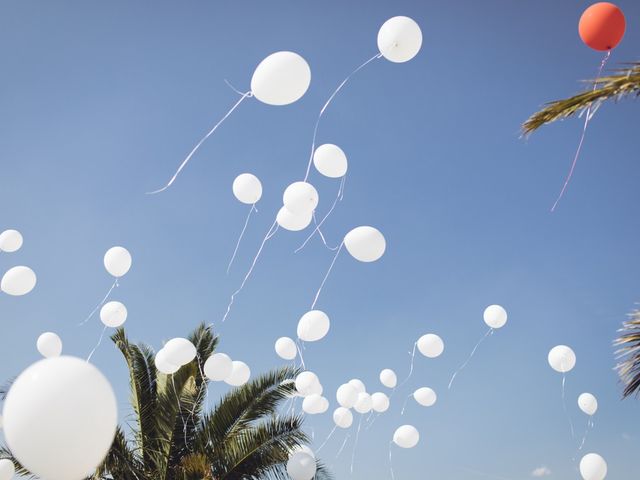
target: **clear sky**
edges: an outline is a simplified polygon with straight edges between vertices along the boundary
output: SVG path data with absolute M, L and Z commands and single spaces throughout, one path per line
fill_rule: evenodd
M 255 373 L 280 365 L 272 344 L 280 335 L 295 335 L 297 320 L 308 309 L 333 255 L 316 239 L 298 254 L 292 253 L 307 233 L 278 232 L 267 245 L 254 273 L 225 324 L 219 325 L 230 295 L 238 286 L 280 204 L 282 189 L 304 175 L 315 117 L 331 91 L 355 67 L 376 53 L 377 28 L 390 16 L 409 15 L 421 25 L 425 37 L 421 53 L 408 64 L 374 61 L 341 92 L 322 120 L 318 141 L 340 144 L 350 159 L 345 196 L 324 230 L 334 244 L 352 227 L 364 224 L 376 225 L 387 237 L 387 254 L 376 264 L 362 264 L 342 254 L 317 304 L 332 317 L 332 330 L 322 342 L 306 345 L 305 362 L 321 379 L 335 409 L 334 389 L 351 378 L 360 377 L 372 391 L 382 390 L 377 373 L 387 366 L 406 376 L 411 346 L 420 335 L 435 331 L 446 341 L 445 355 L 433 361 L 417 356 L 414 377 L 393 397 L 391 410 L 359 435 L 352 478 L 389 479 L 389 440 L 398 425 L 412 422 L 423 435 L 418 448 L 392 452 L 397 480 L 527 479 L 536 467 L 547 467 L 555 479 L 579 478 L 573 458 L 579 439 L 572 440 L 561 402 L 561 377 L 547 366 L 547 350 L 560 343 L 573 346 L 579 360 L 566 383 L 568 409 L 580 438 L 587 420 L 574 401 L 583 390 L 595 393 L 601 404 L 585 448 L 607 458 L 611 480 L 635 479 L 640 438 L 640 403 L 632 398 L 621 403 L 611 343 L 622 321 L 638 300 L 640 192 L 637 135 L 640 105 L 632 100 L 603 106 L 593 119 L 575 177 L 555 214 L 548 213 L 570 164 L 582 126 L 577 118 L 546 127 L 527 140 L 519 138 L 519 124 L 542 103 L 576 92 L 596 71 L 602 56 L 580 43 L 576 23 L 589 2 L 568 0 L 366 1 L 62 1 L 4 0 L 0 9 L 0 227 L 21 229 L 26 241 L 20 253 L 0 255 L 0 270 L 19 264 L 31 265 L 40 277 L 36 290 L 22 298 L 0 296 L 0 378 L 10 378 L 39 358 L 34 343 L 42 331 L 54 330 L 62 336 L 66 353 L 86 357 L 103 329 L 98 319 L 77 328 L 112 283 L 102 266 L 103 253 L 117 243 L 131 250 L 135 262 L 114 297 L 128 305 L 128 335 L 159 348 L 168 338 L 185 335 L 200 322 L 213 322 L 221 336 L 220 350 L 247 362 Z M 279 50 L 295 50 L 305 57 L 313 70 L 310 90 L 297 104 L 278 108 L 247 99 L 198 153 L 171 189 L 153 197 L 143 193 L 163 185 L 192 146 L 238 98 L 223 79 L 247 91 L 253 69 L 264 56 Z M 229 276 L 224 272 L 248 209 L 230 194 L 234 177 L 247 170 L 261 177 L 265 191 Z M 494 302 L 509 310 L 509 324 L 486 341 L 448 392 L 448 379 L 486 330 L 481 311 Z M 124 417 L 128 397 L 126 371 L 118 351 L 106 340 L 93 359 L 114 384 Z M 638 59 L 640 3 L 619 0 L 629 22 L 626 36 L 609 65 Z M 349 478 L 355 425 L 344 452 L 335 458 L 346 434 L 338 431 L 320 453 L 339 479 Z M 440 397 L 432 409 L 422 409 L 412 402 L 400 417 L 401 404 L 413 388 L 431 385 Z M 320 191 L 319 213 L 328 210 L 339 184 L 314 172 L 310 178 Z M 308 419 L 319 445 L 332 427 L 330 413 Z M 227 386 L 214 385 L 210 395 L 217 397 Z

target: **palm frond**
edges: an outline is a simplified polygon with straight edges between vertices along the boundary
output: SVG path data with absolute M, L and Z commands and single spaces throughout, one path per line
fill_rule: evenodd
M 616 369 L 624 386 L 623 397 L 627 397 L 631 395 L 640 393 L 640 310 L 636 310 L 629 315 L 630 319 L 623 323 L 623 327 L 619 330 L 620 336 L 614 341 L 614 346 L 618 347 L 617 353 L 619 361 Z
M 2 401 L 6 400 L 6 397 L 12 385 L 15 381 L 17 377 L 13 377 L 2 385 L 0 387 L 0 400 Z
M 129 447 L 124 432 L 118 428 L 112 445 L 104 461 L 91 478 L 93 480 L 100 480 L 104 478 L 142 480 L 146 480 L 144 466 Z

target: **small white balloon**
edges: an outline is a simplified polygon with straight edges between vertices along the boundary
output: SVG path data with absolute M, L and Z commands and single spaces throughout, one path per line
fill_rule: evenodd
M 291 213 L 284 205 L 279 211 L 276 218 L 278 225 L 283 228 L 290 231 L 300 231 L 306 228 L 312 222 L 312 212 L 297 214 Z
M 377 392 L 371 395 L 372 407 L 374 411 L 379 413 L 383 413 L 388 410 L 390 405 L 390 401 L 389 397 L 385 394 L 381 392 Z
M 507 320 L 507 312 L 502 306 L 498 305 L 490 305 L 484 310 L 483 317 L 485 323 L 490 327 L 494 329 L 498 329 L 502 327 L 506 324 Z
M 422 43 L 422 33 L 420 28 L 414 20 L 405 16 L 396 16 L 386 21 L 379 30 L 377 41 L 379 51 L 388 60 L 397 63 L 402 63 L 410 60 L 415 57 L 420 50 Z
M 344 244 L 348 252 L 357 260 L 364 262 L 373 262 L 382 257 L 386 249 L 386 242 L 384 237 L 380 231 L 373 227 L 369 226 L 361 226 L 353 229 L 344 236 Z
M 333 414 L 333 419 L 335 424 L 340 428 L 344 429 L 348 428 L 352 425 L 353 421 L 353 414 L 348 408 L 344 407 L 338 407 Z
M 303 396 L 307 396 L 316 393 L 320 384 L 319 379 L 316 374 L 310 371 L 304 371 L 297 375 L 295 382 L 296 389 L 299 394 Z
M 551 367 L 556 371 L 562 373 L 566 373 L 572 370 L 576 363 L 576 356 L 574 352 L 570 347 L 563 345 L 558 345 L 550 350 L 548 357 L 548 361 Z
M 13 463 L 11 460 L 4 458 L 6 459 L 0 459 L 0 480 L 10 480 L 14 477 L 15 473 L 15 468 Z
M 295 343 L 291 338 L 287 337 L 280 337 L 275 343 L 275 351 L 279 357 L 285 360 L 292 360 L 296 358 L 297 354 L 297 347 Z
M 314 186 L 307 182 L 301 181 L 293 183 L 286 188 L 283 195 L 283 204 L 292 214 L 299 215 L 312 213 L 318 205 L 319 199 L 318 193 Z
M 358 393 L 358 397 L 355 405 L 354 406 L 355 411 L 361 414 L 369 413 L 372 408 L 372 399 L 370 395 L 366 392 Z
M 366 387 L 364 383 L 359 379 L 351 379 L 348 383 L 354 387 L 356 389 L 357 393 L 361 393 L 366 392 Z
M 3 251 L 9 253 L 15 252 L 21 248 L 23 244 L 23 238 L 20 232 L 11 228 L 0 233 L 0 251 Z
M 32 291 L 36 284 L 37 280 L 36 275 L 31 268 L 24 266 L 17 266 L 10 269 L 4 274 L 0 283 L 0 289 L 7 294 L 14 296 L 21 296 L 27 294 Z
M 303 401 L 303 409 L 305 413 L 312 414 L 318 414 L 323 413 L 323 409 L 325 405 L 324 401 L 324 397 L 319 394 L 313 394 L 305 397 Z
M 312 480 L 316 473 L 316 462 L 315 457 L 304 452 L 296 452 L 290 456 L 287 465 L 287 472 L 292 480 Z
M 117 278 L 124 276 L 129 270 L 132 264 L 132 258 L 129 252 L 126 248 L 119 246 L 111 247 L 105 254 L 104 259 L 104 266 L 108 273 Z
M 237 176 L 233 182 L 232 189 L 234 196 L 242 203 L 252 205 L 258 202 L 262 195 L 262 185 L 259 179 L 255 175 L 248 173 L 244 173 Z
M 325 176 L 332 178 L 339 178 L 345 175 L 348 167 L 347 158 L 343 150 L 335 144 L 322 144 L 314 151 L 313 162 L 318 172 Z
M 397 384 L 397 375 L 393 370 L 389 369 L 383 369 L 380 373 L 379 377 L 381 384 L 388 388 L 395 388 Z
M 60 337 L 56 334 L 52 332 L 45 332 L 38 337 L 37 344 L 37 350 L 43 357 L 48 358 L 57 357 L 61 355 L 63 346 Z
M 355 404 L 358 398 L 358 390 L 354 386 L 349 383 L 347 383 L 340 386 L 337 390 L 336 394 L 336 398 L 340 406 L 347 408 L 352 408 Z
M 419 351 L 423 355 L 429 358 L 435 358 L 439 356 L 443 353 L 444 349 L 444 343 L 442 339 L 437 335 L 433 334 L 426 334 L 419 338 L 417 345 Z
M 272 54 L 265 58 L 256 68 L 251 79 L 251 90 L 254 97 L 264 103 L 278 106 L 290 104 L 296 101 L 306 93 L 311 81 L 311 72 L 308 64 L 301 56 L 293 52 L 281 51 Z
M 414 392 L 413 396 L 417 403 L 423 406 L 428 407 L 433 406 L 437 400 L 437 396 L 434 390 L 428 387 L 421 387 Z
M 297 334 L 300 339 L 304 341 L 311 342 L 317 341 L 325 337 L 330 328 L 330 320 L 326 313 L 319 310 L 313 310 L 306 313 L 300 318 L 297 329 Z
M 231 372 L 228 377 L 224 381 L 229 385 L 237 387 L 241 386 L 248 382 L 251 374 L 249 366 L 245 363 L 241 361 L 232 361 L 232 367 Z
M 128 311 L 123 303 L 116 301 L 110 301 L 103 306 L 100 311 L 100 319 L 105 326 L 114 328 L 119 327 L 126 322 Z
M 154 361 L 157 370 L 164 374 L 170 375 L 178 371 L 180 367 L 179 365 L 175 365 L 170 362 L 167 357 L 167 352 L 165 349 L 161 349 L 156 353 Z
M 184 338 L 177 337 L 168 341 L 163 348 L 167 353 L 167 358 L 170 363 L 175 365 L 182 366 L 192 361 L 197 356 L 197 351 L 192 342 Z
M 206 376 L 208 378 L 212 381 L 223 381 L 230 376 L 233 368 L 233 363 L 231 358 L 227 355 L 223 353 L 215 353 L 208 358 L 205 363 L 203 369 Z
M 410 425 L 403 425 L 396 430 L 393 436 L 393 440 L 395 444 L 402 448 L 412 448 L 416 446 L 419 441 L 420 436 L 418 430 L 414 426 Z
M 580 409 L 586 414 L 590 416 L 594 415 L 597 411 L 598 407 L 598 403 L 597 399 L 593 394 L 589 393 L 582 393 L 578 399 L 578 404 Z
M 607 474 L 607 464 L 603 457 L 595 453 L 589 453 L 582 458 L 579 466 L 581 475 L 584 480 L 604 480 Z

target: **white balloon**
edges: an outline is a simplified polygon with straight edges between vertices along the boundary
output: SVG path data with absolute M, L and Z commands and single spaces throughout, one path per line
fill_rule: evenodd
M 372 408 L 372 400 L 370 395 L 366 392 L 358 393 L 358 397 L 355 405 L 354 406 L 355 411 L 361 414 L 364 414 L 370 412 Z
M 358 398 L 358 390 L 354 386 L 349 383 L 347 383 L 340 386 L 337 390 L 336 394 L 336 398 L 340 406 L 347 408 L 352 408 L 355 404 Z
M 279 357 L 285 360 L 292 360 L 296 358 L 297 354 L 297 347 L 295 343 L 291 338 L 287 337 L 280 337 L 275 343 L 275 351 Z
M 251 82 L 251 89 L 253 96 L 263 103 L 277 106 L 290 104 L 296 101 L 306 93 L 311 81 L 311 72 L 308 64 L 301 56 L 293 52 L 281 51 L 272 54 L 265 58 L 255 69 Z
M 371 395 L 372 407 L 375 412 L 382 413 L 388 410 L 390 405 L 390 401 L 389 397 L 385 394 L 381 392 L 377 392 Z
M 580 471 L 581 475 L 584 480 L 604 480 L 607 474 L 607 464 L 603 457 L 595 453 L 589 453 L 582 458 L 580 462 Z
M 312 212 L 300 214 L 295 214 L 291 212 L 285 207 L 283 206 L 279 211 L 276 218 L 278 225 L 283 228 L 290 231 L 299 231 L 305 229 L 311 223 L 312 217 Z
M 578 399 L 578 404 L 580 409 L 586 414 L 590 416 L 594 415 L 598 408 L 598 403 L 597 399 L 593 394 L 589 393 L 582 393 Z
M 557 372 L 564 373 L 571 371 L 574 367 L 576 363 L 576 355 L 570 347 L 563 345 L 558 345 L 550 350 L 548 357 L 548 361 L 551 367 Z
M 434 390 L 428 387 L 421 387 L 414 392 L 413 396 L 417 403 L 423 406 L 428 407 L 433 406 L 436 402 L 437 396 Z
M 20 232 L 11 228 L 0 233 L 0 250 L 5 252 L 10 253 L 14 252 L 20 249 L 23 243 L 23 238 Z
M 234 195 L 241 203 L 252 205 L 258 202 L 262 195 L 262 185 L 259 179 L 255 175 L 248 173 L 244 173 L 237 176 L 233 182 L 232 189 Z
M 348 383 L 354 387 L 356 389 L 357 393 L 362 393 L 366 391 L 366 387 L 364 383 L 361 380 L 357 379 L 351 379 Z
M 238 387 L 243 385 L 249 381 L 251 373 L 249 366 L 245 363 L 241 361 L 232 361 L 232 368 L 231 372 L 228 377 L 224 381 L 229 385 Z
M 132 258 L 129 252 L 126 248 L 119 246 L 114 246 L 105 253 L 104 260 L 104 266 L 108 273 L 117 278 L 124 276 L 130 269 L 132 262 Z
M 290 184 L 285 190 L 283 196 L 283 204 L 289 211 L 295 215 L 300 215 L 310 213 L 312 213 L 318 205 L 319 199 L 318 193 L 314 186 L 307 182 L 301 181 Z
M 311 394 L 317 393 L 318 387 L 320 383 L 319 379 L 316 374 L 310 371 L 304 371 L 297 375 L 295 382 L 296 389 L 299 394 L 303 396 L 313 395 Z
M 393 370 L 389 369 L 383 369 L 380 373 L 380 381 L 385 387 L 390 388 L 395 388 L 397 384 L 397 375 Z
M 11 480 L 15 474 L 15 468 L 13 463 L 11 460 L 4 458 L 6 459 L 0 459 L 0 480 Z
M 316 458 L 315 453 L 309 446 L 305 445 L 299 445 L 291 450 L 289 454 L 294 454 L 298 452 L 302 452 L 307 454 L 313 457 L 314 458 Z
M 319 310 L 313 310 L 306 313 L 300 318 L 297 329 L 297 334 L 300 339 L 304 341 L 311 342 L 317 341 L 325 337 L 330 328 L 330 320 L 326 313 Z
M 167 353 L 167 360 L 172 364 L 182 366 L 192 361 L 197 356 L 197 351 L 192 342 L 184 338 L 177 337 L 168 341 L 163 348 Z
M 316 470 L 316 461 L 314 457 L 304 452 L 296 452 L 290 456 L 287 465 L 287 472 L 292 480 L 311 480 L 315 476 Z
M 4 274 L 0 283 L 0 289 L 7 294 L 14 296 L 19 296 L 27 294 L 32 291 L 36 284 L 37 280 L 36 275 L 31 268 L 24 266 L 17 266 L 10 269 Z
M 176 365 L 172 363 L 168 360 L 167 353 L 166 349 L 161 349 L 156 353 L 154 361 L 157 370 L 166 375 L 170 375 L 178 371 L 181 365 Z
M 52 332 L 46 332 L 41 334 L 37 340 L 37 350 L 42 356 L 46 358 L 57 357 L 61 355 L 63 346 L 60 337 L 56 334 Z
M 380 231 L 373 227 L 367 226 L 361 226 L 353 229 L 344 236 L 344 244 L 348 252 L 357 260 L 364 262 L 374 262 L 383 256 L 386 248 L 386 242 L 384 237 Z
M 38 477 L 50 479 L 81 480 L 87 477 L 101 464 L 108 452 L 115 435 L 118 417 L 116 399 L 108 381 L 94 365 L 76 357 L 63 356 L 41 360 L 27 368 L 12 385 L 5 402 L 3 411 L 5 439 L 12 453 L 23 466 Z
M 419 432 L 414 426 L 410 425 L 403 425 L 396 430 L 393 436 L 394 443 L 402 448 L 412 448 L 416 446 L 419 441 Z
M 319 394 L 312 394 L 305 397 L 303 401 L 303 409 L 306 413 L 311 414 L 318 414 L 323 413 L 323 409 L 325 405 L 325 399 Z
M 117 301 L 110 301 L 103 306 L 100 311 L 100 319 L 105 326 L 115 328 L 120 326 L 126 322 L 128 312 L 125 305 Z
M 506 324 L 507 320 L 507 312 L 502 306 L 498 305 L 490 305 L 484 310 L 483 317 L 485 323 L 490 327 L 494 329 L 498 329 L 502 327 Z
M 205 363 L 203 369 L 206 377 L 213 381 L 223 381 L 230 376 L 233 368 L 233 363 L 231 358 L 227 355 L 223 353 L 215 353 L 208 358 Z
M 338 407 L 333 414 L 333 419 L 335 424 L 340 428 L 344 429 L 348 428 L 352 425 L 353 421 L 353 414 L 348 408 L 344 407 Z
M 332 178 L 339 178 L 345 175 L 348 167 L 347 158 L 343 150 L 335 144 L 322 144 L 314 151 L 313 162 L 318 172 L 325 176 Z
M 439 356 L 443 353 L 444 349 L 444 343 L 442 339 L 437 335 L 433 334 L 426 334 L 419 338 L 417 345 L 419 351 L 423 355 L 429 358 L 435 358 Z
M 410 60 L 415 57 L 420 50 L 422 43 L 422 33 L 420 28 L 416 22 L 409 17 L 401 16 L 396 16 L 386 21 L 379 30 L 377 41 L 378 49 L 387 60 L 397 63 L 402 63 Z

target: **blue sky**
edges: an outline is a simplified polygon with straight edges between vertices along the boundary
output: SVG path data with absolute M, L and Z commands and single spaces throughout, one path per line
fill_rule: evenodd
M 0 256 L 0 270 L 19 264 L 31 265 L 40 277 L 37 288 L 25 298 L 0 297 L 0 378 L 10 378 L 38 358 L 34 341 L 46 329 L 60 333 L 67 353 L 86 357 L 101 333 L 99 320 L 77 327 L 112 284 L 101 263 L 107 248 L 120 243 L 133 253 L 134 265 L 114 297 L 128 305 L 128 335 L 159 348 L 164 340 L 185 334 L 201 321 L 219 324 L 231 293 L 237 288 L 280 204 L 282 189 L 304 175 L 315 117 L 329 94 L 348 73 L 376 52 L 377 29 L 389 17 L 401 14 L 414 18 L 423 28 L 423 51 L 409 64 L 376 61 L 360 72 L 331 105 L 321 124 L 318 141 L 340 144 L 350 159 L 345 197 L 324 230 L 332 243 L 356 225 L 376 225 L 387 236 L 388 252 L 377 264 L 362 264 L 342 254 L 317 304 L 333 319 L 329 336 L 305 349 L 306 366 L 318 373 L 335 408 L 333 393 L 340 384 L 357 376 L 376 392 L 378 372 L 388 366 L 404 377 L 409 367 L 408 351 L 420 335 L 435 331 L 446 341 L 445 355 L 435 360 L 417 358 L 413 379 L 393 399 L 392 409 L 359 437 L 352 478 L 389 478 L 388 442 L 399 424 L 414 423 L 423 436 L 418 448 L 392 452 L 396 479 L 526 479 L 536 467 L 548 466 L 552 478 L 579 478 L 573 458 L 577 441 L 572 441 L 560 397 L 561 377 L 547 366 L 547 350 L 561 343 L 572 345 L 579 361 L 567 379 L 567 400 L 579 437 L 586 422 L 574 401 L 585 390 L 597 395 L 601 405 L 585 448 L 607 458 L 611 480 L 632 478 L 640 439 L 640 405 L 634 398 L 621 402 L 610 341 L 637 300 L 639 198 L 636 125 L 640 119 L 639 104 L 631 100 L 603 106 L 594 117 L 574 179 L 555 214 L 549 212 L 570 164 L 583 125 L 575 118 L 544 128 L 527 140 L 519 138 L 519 124 L 542 103 L 576 92 L 596 71 L 602 56 L 583 45 L 577 35 L 577 20 L 590 1 L 327 1 L 323 2 L 119 1 L 10 1 L 0 9 L 0 162 L 0 227 L 21 229 L 26 241 L 19 253 Z M 247 362 L 256 373 L 281 364 L 272 347 L 279 335 L 294 335 L 298 318 L 308 309 L 332 257 L 317 239 L 299 254 L 292 253 L 307 234 L 279 232 L 266 246 L 251 281 L 238 297 L 230 318 L 220 328 L 220 350 Z M 244 91 L 259 60 L 277 50 L 294 50 L 305 57 L 313 70 L 310 90 L 297 104 L 278 108 L 247 100 L 198 153 L 171 189 L 153 197 L 143 193 L 163 185 L 194 144 L 238 98 L 223 82 L 225 78 Z M 247 170 L 261 177 L 265 191 L 229 276 L 224 272 L 247 211 L 230 193 L 234 177 Z M 485 331 L 482 310 L 494 302 L 507 307 L 510 323 L 485 342 L 449 392 L 448 379 Z M 113 383 L 123 410 L 128 398 L 126 372 L 118 352 L 106 341 L 92 358 Z M 626 36 L 609 65 L 638 59 L 640 3 L 620 0 L 629 22 Z M 335 458 L 346 434 L 335 434 L 320 454 L 340 479 L 349 478 L 355 428 L 344 452 Z M 401 403 L 413 388 L 433 386 L 440 398 L 431 410 L 411 404 L 400 417 Z M 339 182 L 311 175 L 320 193 L 320 213 L 330 206 Z M 308 419 L 316 439 L 323 440 L 333 425 L 329 414 Z M 214 385 L 210 395 L 218 396 L 226 387 Z

